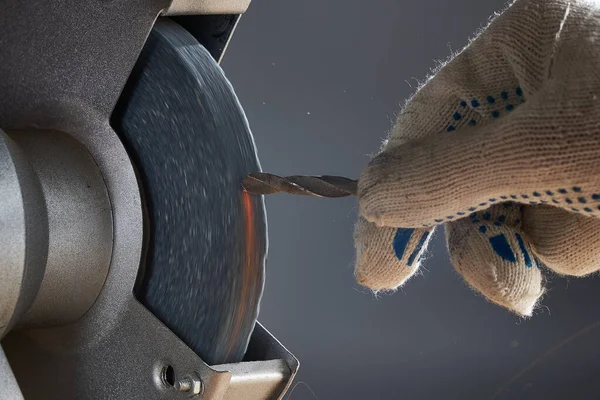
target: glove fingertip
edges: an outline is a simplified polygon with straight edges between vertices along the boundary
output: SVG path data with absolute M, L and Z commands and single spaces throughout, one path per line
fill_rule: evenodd
M 537 293 L 532 293 L 520 299 L 520 301 L 512 304 L 511 307 L 507 307 L 518 315 L 522 317 L 532 317 L 533 313 L 538 306 L 545 292 L 545 288 L 541 288 Z
M 477 213 L 469 218 L 447 224 L 447 234 L 448 246 L 453 265 L 457 271 L 473 289 L 481 294 L 490 301 L 501 306 L 522 317 L 528 317 L 532 315 L 544 293 L 542 274 L 532 255 L 531 246 L 528 239 L 521 230 L 521 214 L 519 205 L 508 205 L 506 206 L 495 206 L 482 213 Z
M 357 256 L 355 268 L 355 276 L 357 283 L 374 291 L 394 291 L 414 275 L 418 269 L 431 237 L 431 230 L 379 227 L 368 221 L 361 219 L 357 225 L 355 233 L 355 241 Z

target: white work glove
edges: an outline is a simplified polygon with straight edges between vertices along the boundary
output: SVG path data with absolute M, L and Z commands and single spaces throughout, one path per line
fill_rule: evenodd
M 435 73 L 405 105 L 389 138 L 381 152 L 364 171 L 359 180 L 360 217 L 355 234 L 357 252 L 356 277 L 359 283 L 376 291 L 395 289 L 416 273 L 435 225 L 445 224 L 449 251 L 455 268 L 473 288 L 492 301 L 520 315 L 530 316 L 544 291 L 542 267 L 564 275 L 581 276 L 600 270 L 600 76 L 600 12 L 598 4 L 591 1 L 542 0 L 518 0 L 499 16 L 467 47 Z

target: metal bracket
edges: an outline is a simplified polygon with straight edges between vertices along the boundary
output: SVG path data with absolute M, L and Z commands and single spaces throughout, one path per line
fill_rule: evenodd
M 245 12 L 250 4 L 250 0 L 173 0 L 170 6 L 162 13 L 166 16 L 183 15 L 204 15 L 227 14 L 241 14 Z
M 111 324 L 113 328 L 94 343 L 82 347 L 79 343 L 82 333 L 69 327 L 12 332 L 2 341 L 7 357 L 26 399 L 100 398 L 105 399 L 184 399 L 194 396 L 203 400 L 272 400 L 281 399 L 291 383 L 299 366 L 299 361 L 261 325 L 257 324 L 249 346 L 246 361 L 240 363 L 208 366 L 131 295 L 125 310 L 117 315 L 118 320 Z M 190 376 L 197 376 L 203 389 L 194 394 L 191 390 L 181 391 L 181 382 Z

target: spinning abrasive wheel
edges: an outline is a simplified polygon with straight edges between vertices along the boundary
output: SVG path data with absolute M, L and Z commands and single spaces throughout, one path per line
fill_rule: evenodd
M 246 174 L 259 168 L 246 118 L 231 86 L 209 53 L 184 29 L 168 20 L 156 24 L 143 51 L 115 118 L 115 123 L 138 170 L 148 215 L 146 268 L 139 292 L 141 300 L 188 345 L 210 363 L 236 362 L 242 359 L 256 319 L 263 285 L 266 232 L 263 204 L 259 197 L 246 194 L 240 190 L 240 182 Z
M 263 288 L 267 238 L 263 199 L 243 192 L 241 178 L 260 169 L 248 123 L 233 90 L 211 53 L 178 23 L 162 18 L 153 24 L 153 16 L 166 5 L 158 4 L 129 4 L 116 19 L 110 11 L 90 2 L 75 10 L 66 5 L 54 14 L 74 16 L 72 25 L 52 25 L 56 37 L 69 37 L 70 43 L 55 43 L 49 35 L 36 31 L 30 35 L 29 53 L 16 51 L 25 45 L 21 36 L 0 28 L 13 45 L 0 49 L 3 59 L 0 109 L 1 229 L 0 333 L 4 352 L 0 352 L 0 398 L 115 398 L 277 399 L 283 396 L 297 369 L 297 360 L 256 321 Z M 12 19 L 33 13 L 34 6 L 17 3 L 7 9 Z M 22 67 L 42 60 L 46 70 Z M 31 27 L 43 17 L 34 12 Z M 48 15 L 52 6 L 42 5 Z M 179 19 L 185 26 L 191 20 Z

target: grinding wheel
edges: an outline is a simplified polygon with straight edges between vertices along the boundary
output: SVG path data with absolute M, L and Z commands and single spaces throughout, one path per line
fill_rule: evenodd
M 242 361 L 255 324 L 264 283 L 264 260 L 266 252 L 266 220 L 262 198 L 249 196 L 242 191 L 240 182 L 245 175 L 260 169 L 248 123 L 231 85 L 209 53 L 185 30 L 170 20 L 159 20 L 152 31 L 117 107 L 112 123 L 124 143 L 137 170 L 145 204 L 147 245 L 136 295 L 142 303 L 208 364 L 217 364 Z

